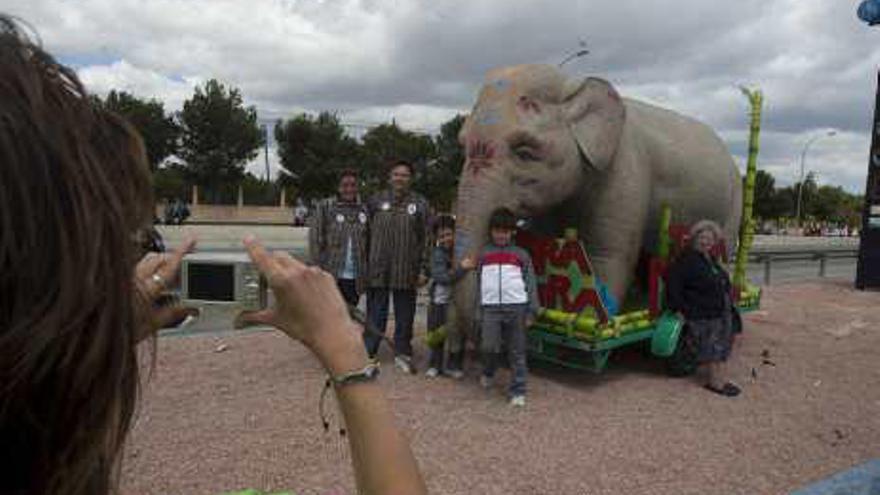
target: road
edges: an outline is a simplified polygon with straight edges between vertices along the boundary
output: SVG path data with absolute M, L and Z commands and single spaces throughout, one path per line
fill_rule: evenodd
M 304 254 L 307 246 L 307 229 L 281 226 L 243 225 L 184 225 L 182 226 L 160 226 L 160 230 L 168 246 L 176 246 L 187 234 L 199 238 L 199 249 L 205 251 L 242 251 L 240 239 L 249 234 L 255 235 L 271 249 L 284 249 L 300 254 Z M 851 247 L 857 247 L 858 238 L 831 238 L 768 236 L 756 236 L 753 251 L 788 249 L 794 250 Z M 771 270 L 771 284 L 818 279 L 819 262 L 774 262 Z M 855 258 L 831 260 L 826 267 L 826 277 L 855 280 Z M 748 268 L 749 279 L 754 283 L 763 284 L 763 265 L 752 262 Z
M 307 242 L 307 229 L 271 226 L 225 226 L 185 225 L 181 227 L 160 227 L 169 247 L 177 245 L 185 235 L 194 235 L 199 238 L 199 251 L 238 252 L 243 251 L 239 240 L 249 234 L 254 234 L 270 248 L 287 250 L 304 255 Z M 163 335 L 169 336 L 202 332 L 220 334 L 231 331 L 231 323 L 238 309 L 227 304 L 206 304 L 201 306 L 202 316 L 184 328 L 163 331 Z M 823 238 L 793 238 L 757 236 L 754 250 L 807 249 L 854 246 L 857 239 Z M 819 263 L 815 261 L 802 261 L 798 262 L 774 261 L 771 270 L 771 284 L 776 285 L 818 279 Z M 826 277 L 851 281 L 855 279 L 856 259 L 832 259 L 826 264 Z M 750 263 L 747 272 L 749 280 L 758 285 L 764 285 L 763 264 Z M 425 322 L 425 307 L 423 299 L 418 308 L 417 321 Z
M 815 261 L 774 261 L 771 268 L 771 285 L 811 280 L 818 280 L 819 263 Z M 826 265 L 826 278 L 855 281 L 856 269 L 856 258 L 850 259 L 833 259 L 828 261 Z M 750 281 L 758 285 L 764 285 L 764 268 L 762 264 L 750 263 L 747 269 L 747 275 Z

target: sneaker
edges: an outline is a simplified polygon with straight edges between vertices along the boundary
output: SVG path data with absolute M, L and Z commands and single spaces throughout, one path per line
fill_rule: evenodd
M 426 371 L 425 376 L 428 378 L 435 378 L 439 376 L 440 374 L 439 370 L 437 368 L 431 367 Z
M 411 358 L 408 356 L 402 355 L 400 356 L 396 356 L 394 362 L 396 367 L 403 372 L 409 374 L 415 373 L 415 370 L 411 363 Z
M 526 404 L 524 395 L 516 395 L 512 397 L 511 396 L 510 402 L 509 402 L 511 406 L 516 407 L 525 407 Z
M 492 387 L 493 383 L 493 378 L 485 375 L 481 375 L 480 378 L 480 384 L 482 388 L 487 389 Z
M 459 380 L 463 378 L 464 377 L 464 373 L 462 370 L 458 369 L 448 369 L 443 373 L 447 376 L 453 379 Z

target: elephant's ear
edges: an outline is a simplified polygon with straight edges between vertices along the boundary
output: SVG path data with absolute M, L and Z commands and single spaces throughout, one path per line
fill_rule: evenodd
M 568 82 L 564 89 L 562 107 L 571 133 L 582 155 L 591 166 L 599 170 L 605 170 L 613 160 L 619 143 L 625 119 L 625 108 L 616 90 L 606 80 L 590 77 L 582 80 Z

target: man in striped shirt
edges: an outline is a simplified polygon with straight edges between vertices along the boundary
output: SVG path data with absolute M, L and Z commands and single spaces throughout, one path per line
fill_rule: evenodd
M 429 242 L 428 229 L 430 214 L 427 201 L 409 188 L 413 170 L 412 165 L 405 161 L 396 161 L 392 167 L 390 175 L 390 189 L 377 194 L 368 202 L 369 220 L 369 242 L 367 308 L 368 316 L 372 329 L 365 333 L 365 343 L 369 354 L 375 358 L 387 323 L 389 298 L 393 297 L 395 320 L 394 344 L 395 350 L 395 365 L 404 372 L 414 373 L 411 342 L 416 305 L 416 288 L 427 283 Z
M 358 180 L 356 172 L 352 170 L 344 170 L 340 177 L 337 196 L 320 201 L 311 220 L 309 232 L 309 245 L 312 262 L 336 277 L 339 289 L 348 304 L 356 306 L 365 287 L 366 271 L 368 220 L 368 212 L 366 206 L 360 200 L 358 193 Z

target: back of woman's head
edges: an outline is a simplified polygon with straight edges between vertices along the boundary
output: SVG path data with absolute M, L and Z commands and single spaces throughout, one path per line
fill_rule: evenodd
M 0 15 L 0 467 L 0 493 L 55 494 L 105 493 L 112 490 L 117 457 L 134 410 L 138 384 L 135 325 L 138 304 L 133 295 L 133 271 L 138 255 L 134 232 L 151 221 L 151 189 L 141 140 L 122 119 L 96 109 L 74 73 L 59 64 L 26 36 L 13 20 Z

